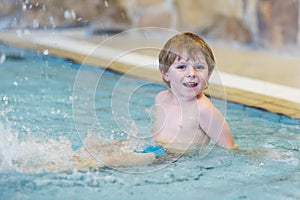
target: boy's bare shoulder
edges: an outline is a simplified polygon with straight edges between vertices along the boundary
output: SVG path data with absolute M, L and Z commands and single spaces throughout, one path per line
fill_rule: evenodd
M 212 103 L 209 98 L 204 95 L 201 97 L 202 98 L 198 100 L 198 109 L 200 113 L 205 114 L 211 114 L 212 109 L 214 109 L 214 105 Z
M 155 99 L 155 103 L 157 104 L 161 104 L 167 101 L 168 98 L 170 98 L 169 90 L 164 90 L 160 92 L 156 95 Z
M 201 119 L 205 120 L 210 120 L 213 118 L 211 117 L 218 118 L 223 118 L 221 113 L 217 107 L 213 104 L 209 98 L 205 96 L 204 98 L 199 101 L 198 106 L 198 111 L 201 116 Z

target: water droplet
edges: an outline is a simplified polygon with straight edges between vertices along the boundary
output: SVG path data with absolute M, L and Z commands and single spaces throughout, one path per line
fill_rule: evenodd
M 73 19 L 76 19 L 76 12 L 73 10 L 71 10 L 71 15 Z
M 24 11 L 24 13 L 27 9 L 27 8 L 26 4 L 23 4 L 22 7 L 22 11 Z
M 67 19 L 72 19 L 70 18 L 75 19 L 76 19 L 76 12 L 74 10 L 70 10 L 69 12 L 69 10 L 65 10 L 64 13 L 64 18 Z
M 34 19 L 33 22 L 33 28 L 38 28 L 39 26 L 39 21 L 36 19 Z
M 15 81 L 14 80 L 13 85 L 15 85 L 17 88 L 18 84 L 16 81 Z
M 24 31 L 24 35 L 30 35 L 30 30 L 26 29 Z
M 112 140 L 114 140 L 114 135 L 112 133 L 110 136 L 110 140 L 114 141 Z
M 8 105 L 8 97 L 7 96 L 3 96 L 2 99 L 3 100 L 5 105 Z
M 50 15 L 49 19 L 52 26 L 54 29 L 56 26 L 55 21 L 52 15 L 51 17 Z
M 6 54 L 4 53 L 2 53 L 0 57 L 0 64 L 3 64 L 5 62 L 6 58 Z
M 65 10 L 64 13 L 64 17 L 65 19 L 69 19 L 71 16 L 70 12 L 68 11 L 70 10 Z
M 23 35 L 21 30 L 16 30 L 17 37 L 21 38 Z
M 105 0 L 104 3 L 105 7 L 108 7 L 109 5 L 107 1 Z
M 78 96 L 69 96 L 69 100 L 71 101 L 79 99 L 78 98 Z
M 49 50 L 47 49 L 46 48 L 43 52 L 44 55 L 48 55 L 49 54 Z

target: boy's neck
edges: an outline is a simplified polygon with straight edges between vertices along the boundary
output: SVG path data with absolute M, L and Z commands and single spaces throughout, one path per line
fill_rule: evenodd
M 181 97 L 175 94 L 171 91 L 170 92 L 171 94 L 174 102 L 181 104 L 185 104 L 195 102 L 199 99 L 204 95 L 203 92 L 202 92 L 196 96 L 194 97 Z

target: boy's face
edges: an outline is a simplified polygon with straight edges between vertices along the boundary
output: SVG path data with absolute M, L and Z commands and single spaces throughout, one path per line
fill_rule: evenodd
M 203 54 L 199 53 L 198 59 L 194 60 L 190 59 L 185 52 L 179 59 L 176 59 L 167 72 L 161 71 L 163 78 L 170 83 L 171 90 L 179 97 L 193 98 L 197 96 L 202 92 L 206 85 L 209 79 L 210 75 L 207 63 Z

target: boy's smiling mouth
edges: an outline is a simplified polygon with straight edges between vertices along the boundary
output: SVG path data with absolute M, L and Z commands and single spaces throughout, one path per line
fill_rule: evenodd
M 187 82 L 183 83 L 184 86 L 189 88 L 193 88 L 197 87 L 198 83 L 194 82 Z

